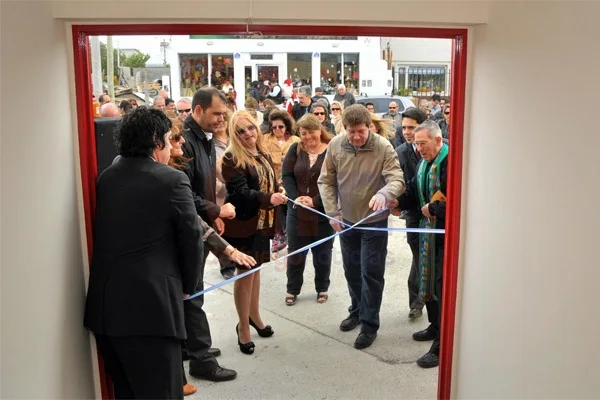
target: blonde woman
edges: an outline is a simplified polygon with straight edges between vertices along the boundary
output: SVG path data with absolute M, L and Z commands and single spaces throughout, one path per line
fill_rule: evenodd
M 229 123 L 230 144 L 222 159 L 222 174 L 227 187 L 227 201 L 236 206 L 236 218 L 225 221 L 225 231 L 223 238 L 233 246 L 256 260 L 256 267 L 270 260 L 269 242 L 274 233 L 275 219 L 275 207 L 284 203 L 287 199 L 280 191 L 281 187 L 278 183 L 272 161 L 264 146 L 257 122 L 247 111 L 240 110 L 234 113 Z M 239 319 L 236 329 L 240 351 L 245 354 L 254 354 L 255 346 L 251 339 L 250 326 L 253 326 L 261 337 L 268 337 L 274 334 L 273 329 L 262 321 L 259 309 L 260 271 L 235 281 L 234 286 L 234 300 Z M 236 264 L 238 274 L 246 270 L 244 266 Z
M 393 120 L 389 119 L 384 119 L 373 113 L 370 113 L 372 122 L 369 128 L 373 132 L 378 134 L 383 137 L 387 139 L 394 145 L 393 140 L 395 136 L 395 133 L 393 129 Z
M 334 126 L 336 135 L 346 134 L 345 129 L 343 125 L 342 119 L 343 115 L 343 106 L 342 102 L 338 101 L 331 101 L 331 111 L 332 115 L 331 120 Z

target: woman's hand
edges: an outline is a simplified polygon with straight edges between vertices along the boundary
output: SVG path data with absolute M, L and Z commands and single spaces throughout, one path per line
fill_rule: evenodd
M 311 208 L 314 208 L 314 205 L 311 197 L 307 196 L 299 196 L 295 201 L 304 205 Z
M 284 195 L 280 193 L 276 193 L 272 194 L 270 199 L 270 203 L 275 206 L 285 203 L 287 201 L 287 197 Z

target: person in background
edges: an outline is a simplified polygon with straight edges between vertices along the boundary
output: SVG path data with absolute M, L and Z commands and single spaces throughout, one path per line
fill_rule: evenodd
M 315 94 L 312 98 L 312 102 L 315 103 L 319 101 L 323 101 L 326 106 L 328 116 L 331 112 L 330 106 L 331 107 L 329 100 L 323 95 L 323 91 L 322 87 L 318 87 L 316 88 L 315 89 Z
M 368 102 L 364 104 L 366 105 L 365 106 L 370 113 L 374 114 L 375 112 L 375 108 L 373 103 L 369 102 Z
M 119 109 L 118 106 L 112 103 L 104 103 L 100 108 L 100 116 L 103 117 L 112 118 L 121 117 L 121 114 Z
M 143 107 L 125 115 L 117 128 L 116 141 L 120 157 L 99 176 L 96 188 L 96 207 L 94 241 L 84 319 L 84 326 L 93 332 L 108 375 L 113 381 L 115 399 L 183 399 L 181 343 L 187 337 L 184 322 L 184 297 L 193 293 L 200 276 L 200 266 L 203 258 L 202 229 L 194 204 L 189 180 L 185 174 L 166 165 L 170 159 L 171 144 L 169 140 L 171 123 L 163 112 Z
M 165 99 L 165 98 L 159 95 L 160 96 L 156 96 L 153 100 L 153 108 L 158 109 L 164 112 L 166 108 Z
M 175 102 L 174 100 L 170 98 L 166 98 L 165 101 L 165 112 L 166 110 L 168 116 L 171 117 L 175 117 L 175 113 L 176 107 Z
M 382 118 L 392 120 L 392 126 L 393 132 L 395 132 L 397 128 L 401 126 L 402 114 L 397 110 L 399 110 L 398 103 L 395 101 L 391 101 L 388 106 L 388 112 L 382 115 Z
M 282 168 L 283 184 L 288 197 L 308 207 L 324 213 L 322 202 L 317 183 L 331 136 L 314 115 L 307 114 L 297 122 L 296 128 L 300 138 L 300 142 L 292 144 L 284 159 Z M 288 244 L 290 253 L 333 234 L 333 230 L 327 219 L 299 206 L 288 207 L 287 221 L 288 233 Z M 328 299 L 328 292 L 332 259 L 332 253 L 334 238 L 311 249 L 315 276 L 314 281 L 317 303 L 325 303 Z M 285 297 L 286 305 L 291 306 L 295 304 L 303 284 L 303 276 L 308 250 L 287 259 L 287 289 Z
M 431 100 L 429 106 L 431 110 L 431 115 L 433 119 L 436 119 L 438 115 L 436 114 L 441 114 L 442 110 L 441 105 L 440 107 L 441 97 L 439 94 L 434 94 L 431 96 Z
M 263 113 L 258 110 L 258 103 L 256 99 L 250 96 L 246 98 L 244 106 L 245 110 L 247 111 L 256 119 L 259 126 L 263 123 L 264 117 Z
M 443 112 L 443 119 L 438 122 L 439 125 L 442 133 L 442 137 L 445 139 L 449 140 L 450 122 L 451 106 L 449 103 L 445 105 Z
M 371 123 L 369 127 L 372 133 L 376 133 L 381 136 L 389 140 L 393 145 L 394 141 L 395 133 L 392 129 L 392 121 L 388 119 L 384 119 L 375 114 L 370 113 L 371 119 Z
M 121 116 L 122 116 L 129 113 L 133 111 L 133 108 L 130 102 L 126 100 L 122 100 L 119 104 L 119 112 Z
M 131 98 L 131 99 L 128 100 L 132 106 L 134 110 L 138 108 L 138 104 L 136 99 Z
M 331 104 L 331 108 L 332 116 L 331 120 L 334 126 L 335 131 L 336 135 L 345 134 L 345 130 L 342 119 L 343 117 L 343 105 L 341 102 L 333 100 Z
M 298 102 L 293 105 L 292 110 L 292 115 L 295 121 L 299 120 L 304 114 L 309 113 L 313 102 L 311 96 L 311 90 L 310 86 L 302 86 L 298 89 L 297 94 Z
M 283 204 L 287 199 L 280 191 L 273 164 L 263 144 L 264 137 L 259 132 L 257 123 L 248 112 L 242 110 L 234 113 L 229 123 L 230 145 L 222 160 L 222 174 L 227 186 L 228 200 L 236 207 L 237 213 L 234 219 L 226 221 L 224 239 L 244 253 L 253 257 L 257 262 L 256 267 L 270 260 L 269 242 L 274 233 L 275 213 L 274 207 Z M 255 344 L 251 339 L 250 326 L 254 327 L 261 337 L 273 336 L 274 330 L 262 321 L 259 308 L 260 286 L 260 271 L 234 281 L 234 300 L 239 319 L 236 331 L 240 351 L 245 354 L 254 354 Z M 237 265 L 239 274 L 245 271 L 245 267 Z
M 327 111 L 327 107 L 319 101 L 312 104 L 311 110 L 311 114 L 315 115 L 327 132 L 333 136 L 337 135 L 336 134 L 335 127 L 329 119 L 329 115 Z
M 291 117 L 287 112 L 279 110 L 273 110 L 269 115 L 269 119 L 271 126 L 271 132 L 264 136 L 264 147 L 266 152 L 270 155 L 274 168 L 277 184 L 281 186 L 282 180 L 281 170 L 283 159 L 289 150 L 292 144 L 301 141 L 294 133 L 294 122 Z M 287 206 L 284 204 L 277 208 L 277 222 L 272 247 L 272 252 L 278 252 L 287 246 L 286 227 L 286 220 Z
M 337 92 L 333 100 L 338 101 L 340 101 L 344 107 L 345 108 L 356 103 L 356 101 L 354 95 L 350 92 L 348 92 L 346 86 L 343 84 L 339 84 L 337 88 Z

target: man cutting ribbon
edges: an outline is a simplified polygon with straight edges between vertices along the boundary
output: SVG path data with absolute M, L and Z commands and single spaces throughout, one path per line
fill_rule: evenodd
M 345 109 L 343 120 L 346 134 L 336 136 L 329 144 L 318 182 L 322 202 L 327 215 L 340 221 L 329 221 L 333 228 L 339 232 L 344 228 L 344 224 L 353 224 L 368 216 L 371 210 L 380 211 L 386 209 L 389 203 L 401 195 L 405 187 L 403 177 L 395 151 L 389 141 L 369 130 L 371 119 L 369 111 L 359 103 Z M 341 322 L 340 331 L 350 331 L 362 324 L 361 331 L 354 344 L 355 348 L 362 349 L 371 345 L 375 339 L 380 325 L 379 314 L 382 298 L 388 237 L 387 229 L 389 212 L 378 213 L 361 226 L 365 227 L 384 228 L 383 230 L 349 230 L 340 235 L 340 240 L 345 274 L 351 299 L 348 317 Z

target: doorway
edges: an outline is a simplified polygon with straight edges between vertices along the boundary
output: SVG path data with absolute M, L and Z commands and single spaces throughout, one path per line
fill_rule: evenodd
M 451 135 L 453 140 L 449 156 L 449 172 L 445 254 L 441 349 L 438 383 L 438 398 L 446 399 L 450 397 L 456 299 L 461 207 L 462 161 L 467 50 L 467 29 L 376 27 L 256 25 L 249 28 L 270 35 L 313 35 L 328 36 L 343 35 L 382 36 L 453 39 L 451 88 L 453 109 L 451 116 Z M 91 74 L 88 37 L 96 35 L 141 35 L 161 33 L 176 35 L 203 34 L 235 35 L 248 30 L 247 25 L 197 25 L 176 24 L 172 25 L 73 25 L 73 35 L 75 70 L 75 86 L 77 106 L 79 147 L 84 205 L 85 224 L 88 255 L 92 254 L 93 215 L 95 208 L 95 184 L 98 174 L 92 108 L 88 106 L 92 93 L 90 78 Z M 100 367 L 100 378 L 103 398 L 111 398 L 111 390 Z M 263 65 L 262 74 L 280 74 L 278 66 Z M 255 74 L 259 73 L 257 64 Z

